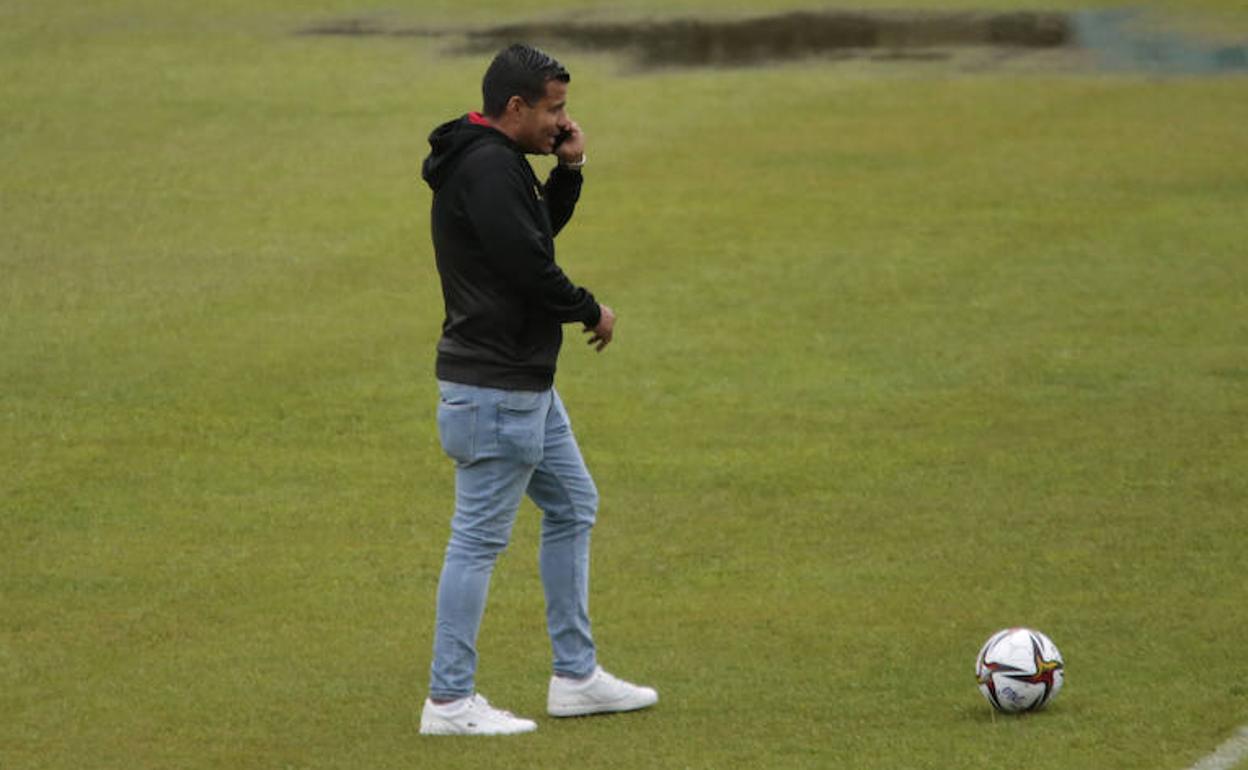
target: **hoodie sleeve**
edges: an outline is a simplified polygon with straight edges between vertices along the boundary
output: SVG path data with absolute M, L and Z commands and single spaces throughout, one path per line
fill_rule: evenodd
M 476 152 L 466 161 L 476 168 L 465 168 L 471 181 L 465 200 L 466 213 L 482 243 L 483 251 L 493 270 L 530 301 L 561 322 L 580 322 L 594 327 L 600 318 L 598 303 L 589 291 L 572 283 L 555 261 L 553 238 L 547 234 L 545 205 L 540 196 L 543 192 L 530 171 L 521 166 L 525 161 L 505 147 Z
M 582 173 L 578 170 L 569 169 L 561 165 L 556 165 L 551 171 L 545 187 L 547 204 L 550 213 L 553 232 L 557 235 L 571 218 L 580 194 L 583 181 Z

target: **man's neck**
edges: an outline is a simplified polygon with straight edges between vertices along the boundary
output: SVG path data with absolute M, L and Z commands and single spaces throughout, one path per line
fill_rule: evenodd
M 500 121 L 482 113 L 473 111 L 468 113 L 468 119 L 473 124 L 493 128 L 506 136 L 513 141 L 515 141 L 515 137 L 505 124 Z

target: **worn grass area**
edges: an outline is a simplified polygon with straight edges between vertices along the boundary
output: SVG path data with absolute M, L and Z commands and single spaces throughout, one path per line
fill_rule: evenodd
M 594 605 L 604 663 L 663 691 L 657 710 L 621 718 L 542 723 L 538 734 L 508 741 L 422 741 L 414 730 L 427 676 L 433 593 L 449 512 L 452 474 L 434 439 L 432 356 L 441 310 L 426 232 L 428 194 L 416 177 L 430 126 L 474 105 L 482 61 L 444 58 L 430 41 L 292 38 L 289 29 L 359 7 L 268 2 L 182 12 L 156 4 L 0 8 L 0 535 L 0 767 L 9 768 L 690 767 L 994 768 L 1025 758 L 1031 768 L 1186 768 L 1248 720 L 1244 507 L 1248 496 L 1248 261 L 1241 217 L 1248 204 L 1248 80 L 1072 76 L 956 77 L 907 64 L 873 69 L 810 65 L 628 76 L 609 58 L 571 55 L 573 110 L 593 142 L 583 206 L 558 247 L 568 270 L 621 313 L 618 342 L 602 356 L 570 343 L 559 382 L 604 498 L 596 539 Z M 536 571 L 536 512 L 529 506 L 499 569 L 482 639 L 481 691 L 519 714 L 541 714 L 548 665 Z M 993 629 L 1030 623 L 1050 633 L 1068 659 L 1068 687 L 1049 711 L 1022 719 L 994 719 L 971 680 L 972 655 Z M 450 3 L 400 12 L 449 19 Z

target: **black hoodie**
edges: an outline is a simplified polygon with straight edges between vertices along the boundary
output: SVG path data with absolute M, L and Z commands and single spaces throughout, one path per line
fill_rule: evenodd
M 544 185 L 540 184 L 520 146 L 473 114 L 436 127 L 429 138 L 432 151 L 423 163 L 422 176 L 434 192 L 431 219 L 432 238 L 446 311 L 438 347 L 436 372 L 439 379 L 472 385 L 513 390 L 544 390 L 552 387 L 564 323 L 577 322 L 596 327 L 601 309 L 590 292 L 573 284 L 554 261 L 554 237 L 572 216 L 582 183 L 582 173 L 557 165 Z

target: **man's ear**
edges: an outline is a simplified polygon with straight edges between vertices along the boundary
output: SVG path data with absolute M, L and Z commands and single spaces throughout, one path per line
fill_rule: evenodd
M 512 95 L 508 100 L 505 107 L 505 113 L 519 115 L 522 107 L 528 107 L 527 103 L 518 95 Z

